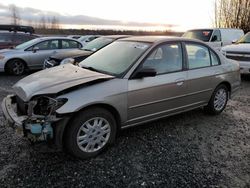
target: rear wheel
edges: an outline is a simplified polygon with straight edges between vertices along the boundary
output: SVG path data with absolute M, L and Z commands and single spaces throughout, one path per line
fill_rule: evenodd
M 10 60 L 7 64 L 6 67 L 6 71 L 11 74 L 14 75 L 20 75 L 24 74 L 25 70 L 25 64 L 22 60 L 18 59 L 12 59 L 14 60 Z
M 225 108 L 226 107 L 229 95 L 229 91 L 227 87 L 224 85 L 219 85 L 215 90 L 208 104 L 205 108 L 205 111 L 210 114 L 215 115 L 220 114 Z
M 108 111 L 104 109 L 100 108 L 92 108 L 81 112 L 73 119 L 72 123 L 68 125 L 65 136 L 65 144 L 67 151 L 77 157 L 83 159 L 96 156 L 101 152 L 111 143 L 115 140 L 116 133 L 117 129 L 116 126 L 116 122 L 112 114 Z

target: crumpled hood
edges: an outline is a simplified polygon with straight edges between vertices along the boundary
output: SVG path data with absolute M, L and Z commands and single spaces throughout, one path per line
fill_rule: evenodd
M 66 58 L 73 58 L 77 56 L 88 56 L 92 54 L 94 52 L 78 49 L 74 49 L 69 51 L 63 52 L 59 52 L 56 54 L 50 57 L 50 58 L 55 59 L 62 60 Z
M 110 79 L 114 77 L 109 75 L 108 75 L 88 70 L 82 68 L 71 64 L 67 64 L 65 65 L 59 66 L 52 68 L 43 70 L 36 73 L 30 75 L 22 79 L 13 86 L 15 92 L 20 98 L 26 102 L 30 100 L 34 96 L 44 94 L 55 94 L 59 92 L 72 87 L 101 79 Z
M 239 44 L 235 44 L 226 46 L 222 48 L 223 51 L 230 52 L 248 52 L 249 54 L 250 50 L 250 44 L 246 43 L 241 43 Z

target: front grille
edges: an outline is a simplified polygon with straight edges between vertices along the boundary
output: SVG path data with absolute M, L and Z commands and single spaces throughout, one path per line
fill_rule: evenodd
M 23 101 L 20 97 L 16 96 L 16 100 L 18 112 L 21 114 L 19 115 L 27 115 L 28 105 L 28 104 Z
M 250 53 L 246 52 L 227 52 L 226 55 L 227 58 L 232 59 L 238 61 L 250 61 Z

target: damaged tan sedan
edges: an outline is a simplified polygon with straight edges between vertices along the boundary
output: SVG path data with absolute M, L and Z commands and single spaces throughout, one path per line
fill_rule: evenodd
M 194 40 L 182 38 L 160 37 L 133 37 L 125 39 L 120 39 L 97 52 L 83 61 L 78 66 L 69 64 L 38 72 L 23 79 L 14 85 L 15 94 L 6 97 L 2 104 L 3 111 L 9 125 L 21 131 L 25 137 L 33 141 L 45 141 L 60 148 L 64 148 L 76 157 L 86 158 L 95 156 L 105 149 L 109 144 L 114 142 L 117 133 L 120 129 L 144 123 L 197 108 L 203 107 L 206 112 L 216 115 L 222 112 L 226 106 L 228 99 L 233 96 L 240 86 L 240 80 L 239 65 L 233 61 L 229 60 L 204 43 Z

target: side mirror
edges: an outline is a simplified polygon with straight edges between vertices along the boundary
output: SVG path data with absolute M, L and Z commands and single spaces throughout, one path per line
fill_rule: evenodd
M 133 77 L 133 78 L 138 79 L 146 77 L 152 77 L 156 76 L 156 72 L 155 69 L 149 68 L 143 68 L 141 69 L 137 72 L 135 74 Z
M 39 47 L 35 46 L 37 47 L 35 47 L 32 49 L 33 53 L 36 53 L 39 49 Z
M 216 35 L 212 37 L 211 42 L 214 42 L 218 40 L 216 39 L 218 39 Z

